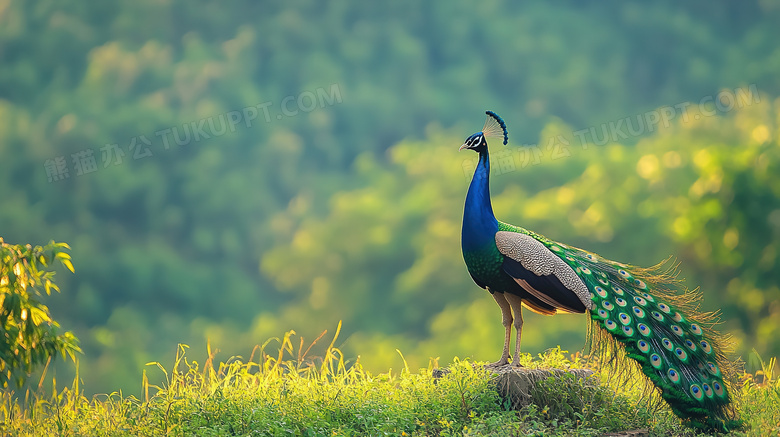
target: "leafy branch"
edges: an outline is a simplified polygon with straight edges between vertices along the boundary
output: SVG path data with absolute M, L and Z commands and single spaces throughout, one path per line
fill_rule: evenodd
M 68 244 L 51 241 L 47 246 L 17 245 L 7 244 L 0 237 L 0 385 L 5 389 L 13 379 L 18 386 L 22 385 L 35 368 L 50 361 L 58 355 L 67 357 L 76 362 L 76 352 L 81 352 L 77 338 L 69 331 L 58 335 L 59 324 L 52 318 L 48 307 L 41 302 L 45 294 L 50 296 L 52 290 L 59 292 L 59 287 L 52 281 L 55 273 L 50 266 L 51 261 L 58 261 L 70 271 L 74 272 Z

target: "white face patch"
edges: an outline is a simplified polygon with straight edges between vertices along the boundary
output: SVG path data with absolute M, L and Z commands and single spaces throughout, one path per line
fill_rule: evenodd
M 568 289 L 574 292 L 587 309 L 593 309 L 593 304 L 587 287 L 570 266 L 557 256 L 540 242 L 531 236 L 519 233 L 503 231 L 498 231 L 495 236 L 497 248 L 502 254 L 519 262 L 524 268 L 538 276 L 546 276 L 552 274 Z

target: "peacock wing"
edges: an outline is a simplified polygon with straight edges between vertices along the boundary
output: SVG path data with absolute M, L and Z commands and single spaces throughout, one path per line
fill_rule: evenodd
M 574 270 L 540 241 L 531 235 L 520 232 L 498 231 L 495 237 L 497 249 L 505 257 L 501 268 L 510 276 L 524 289 L 535 297 L 563 312 L 583 313 L 593 306 L 591 295 L 586 285 L 578 276 Z

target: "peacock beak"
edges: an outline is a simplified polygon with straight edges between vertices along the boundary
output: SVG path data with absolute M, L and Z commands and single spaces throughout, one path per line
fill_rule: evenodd
M 464 143 L 461 147 L 460 145 L 459 151 L 463 151 L 461 150 L 468 148 L 468 143 Z

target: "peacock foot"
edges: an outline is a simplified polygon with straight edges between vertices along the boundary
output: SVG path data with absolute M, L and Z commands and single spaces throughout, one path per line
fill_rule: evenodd
M 490 363 L 485 365 L 486 368 L 497 368 L 505 366 L 509 364 L 509 358 L 511 357 L 504 357 L 502 358 L 496 362 Z

